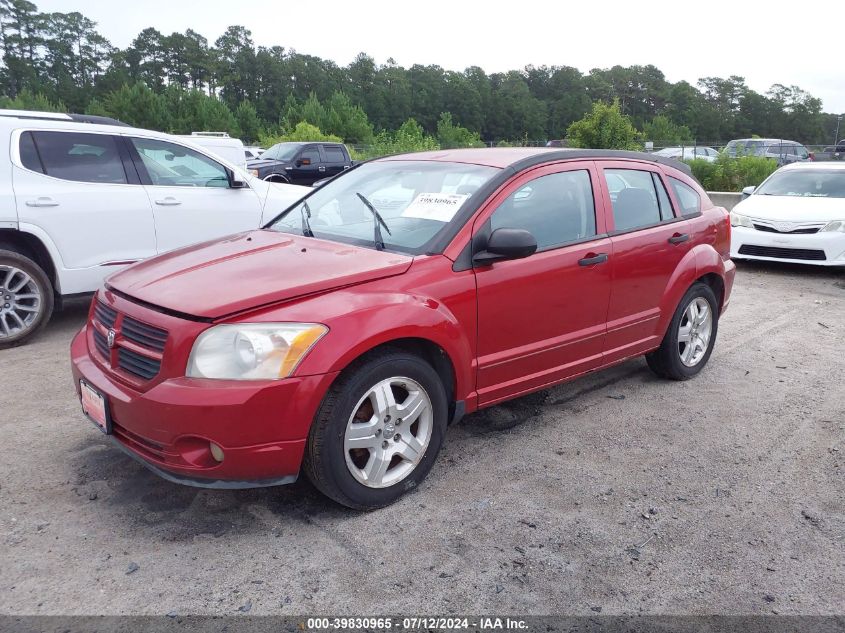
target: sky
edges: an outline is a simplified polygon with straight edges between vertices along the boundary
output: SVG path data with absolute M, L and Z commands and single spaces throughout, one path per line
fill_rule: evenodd
M 673 82 L 685 80 L 693 84 L 701 77 L 740 75 L 756 92 L 765 93 L 772 84 L 796 85 L 822 100 L 825 112 L 845 113 L 845 67 L 841 36 L 845 21 L 844 0 L 807 0 L 803 2 L 726 0 L 574 1 L 425 0 L 418 3 L 407 0 L 289 0 L 285 1 L 180 0 L 34 0 L 40 11 L 80 12 L 98 23 L 98 29 L 114 46 L 126 47 L 142 29 L 151 26 L 166 34 L 191 28 L 213 42 L 229 25 L 240 24 L 251 30 L 256 45 L 279 45 L 347 65 L 361 51 L 382 63 L 392 56 L 402 66 L 436 64 L 453 71 L 476 65 L 489 73 L 523 68 L 527 65 L 571 65 L 585 73 L 593 68 L 654 64 Z

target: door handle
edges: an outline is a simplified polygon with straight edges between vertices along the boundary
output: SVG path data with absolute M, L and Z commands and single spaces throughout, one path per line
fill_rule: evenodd
M 597 264 L 605 263 L 608 259 L 608 255 L 605 253 L 598 254 L 588 254 L 588 256 L 579 260 L 578 262 L 580 266 L 589 266 Z
M 319 166 L 318 169 L 319 172 L 325 172 L 326 169 L 325 166 Z
M 59 203 L 49 197 L 39 197 L 34 200 L 27 200 L 25 204 L 30 207 L 52 207 L 59 206 Z
M 161 206 L 176 206 L 181 204 L 181 201 L 173 197 L 169 196 L 163 199 L 159 199 L 155 200 L 155 204 Z
M 677 234 L 676 234 L 669 238 L 668 237 L 668 242 L 674 245 L 679 244 L 685 242 L 689 240 L 689 234 Z

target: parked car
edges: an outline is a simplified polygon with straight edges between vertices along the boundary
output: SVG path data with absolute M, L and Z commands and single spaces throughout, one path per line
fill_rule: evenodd
M 658 156 L 676 158 L 682 160 L 702 159 L 708 162 L 714 162 L 719 154 L 714 148 L 702 146 L 681 146 L 677 147 L 666 147 L 653 153 Z
M 841 139 L 835 146 L 830 146 L 824 147 L 823 152 L 814 152 L 814 160 L 819 161 L 840 161 L 845 160 L 845 139 Z
M 832 266 L 845 266 L 845 163 L 816 163 L 789 164 L 777 170 L 758 187 L 748 187 L 742 192 L 748 197 L 735 206 L 731 214 L 732 234 L 731 256 L 738 259 L 755 259 Z
M 125 126 L 86 123 L 66 115 L 0 111 L 0 142 L 6 147 L 0 156 L 0 167 L 8 176 L 0 181 L 0 296 L 0 348 L 23 343 L 41 329 L 64 298 L 95 291 L 107 275 L 132 262 L 185 245 L 260 226 L 301 197 L 305 188 L 266 184 L 185 139 Z
M 259 159 L 248 161 L 247 166 L 253 175 L 266 181 L 312 186 L 316 181 L 331 177 L 350 168 L 353 164 L 346 146 L 340 143 L 318 142 L 311 143 L 299 142 L 286 142 L 276 144 L 265 151 Z
M 439 151 L 388 157 L 366 163 L 316 189 L 261 230 L 250 231 L 141 262 L 109 278 L 92 303 L 88 322 L 71 343 L 73 378 L 85 412 L 118 446 L 166 479 L 188 485 L 231 488 L 284 484 L 298 479 L 301 468 L 320 490 L 343 505 L 364 510 L 389 504 L 419 484 L 433 466 L 449 423 L 467 413 L 645 354 L 649 365 L 659 376 L 683 381 L 696 375 L 708 362 L 717 334 L 718 319 L 728 305 L 735 269 L 729 258 L 728 212 L 714 205 L 683 164 L 645 154 L 605 150 L 485 149 Z M 369 198 L 395 188 L 413 188 L 414 196 L 389 218 L 380 214 Z M 629 186 L 611 203 L 605 180 L 621 173 Z M 472 192 L 458 193 L 454 183 L 481 183 Z
M 804 145 L 794 141 L 780 139 L 760 138 L 731 140 L 725 147 L 725 152 L 732 157 L 740 155 L 753 155 L 773 159 L 781 166 L 787 164 L 808 160 L 812 160 L 813 156 Z
M 231 138 L 228 133 L 222 132 L 194 132 L 190 135 L 179 135 L 179 138 L 184 138 L 193 144 L 203 148 L 217 156 L 242 169 L 246 169 L 247 160 L 245 154 L 243 143 L 240 139 Z

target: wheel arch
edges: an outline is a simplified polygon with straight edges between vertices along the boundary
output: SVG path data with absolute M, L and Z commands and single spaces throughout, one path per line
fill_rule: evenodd
M 36 236 L 30 233 L 14 229 L 0 229 L 0 248 L 14 251 L 31 259 L 44 271 L 53 287 L 54 293 L 58 296 L 60 292 L 57 270 L 47 246 Z
M 272 183 L 291 184 L 290 179 L 286 176 L 282 174 L 276 173 L 271 173 L 261 179 L 265 181 Z

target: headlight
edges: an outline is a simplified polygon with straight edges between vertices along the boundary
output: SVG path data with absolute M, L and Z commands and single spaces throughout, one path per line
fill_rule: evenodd
M 821 232 L 836 232 L 845 233 L 845 220 L 838 221 L 833 221 L 828 224 L 819 230 Z
M 732 211 L 730 214 L 730 218 L 731 226 L 740 226 L 750 228 L 754 228 L 753 224 L 748 216 L 741 215 Z
M 259 170 L 257 169 L 248 169 L 249 173 L 256 178 L 259 177 Z
M 318 340 L 328 332 L 328 328 L 322 324 L 299 323 L 257 323 L 253 324 L 236 324 L 215 326 L 202 333 L 195 342 L 189 359 L 186 373 L 187 377 L 238 380 L 274 380 L 288 377 Z

